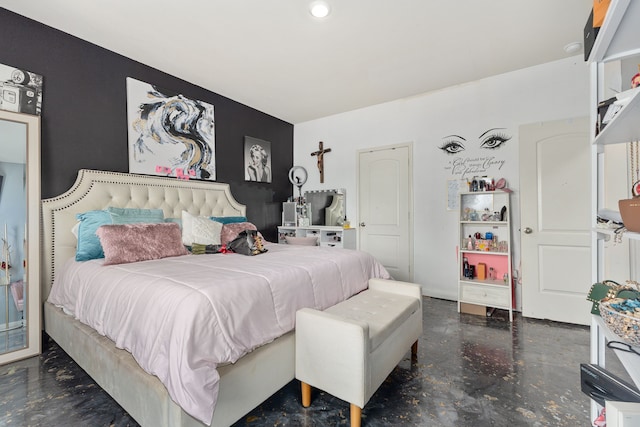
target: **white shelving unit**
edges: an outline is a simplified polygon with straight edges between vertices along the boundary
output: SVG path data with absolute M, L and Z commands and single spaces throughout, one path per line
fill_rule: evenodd
M 511 241 L 509 193 L 498 191 L 489 192 L 464 192 L 460 194 L 459 213 L 459 233 L 460 251 L 458 269 L 459 278 L 458 285 L 458 312 L 462 303 L 466 303 L 508 310 L 510 321 L 513 321 L 513 302 L 511 260 Z M 478 277 L 480 263 L 485 271 L 484 277 Z M 495 236 L 495 241 L 486 239 L 487 232 Z M 469 270 L 473 265 L 475 274 L 470 274 Z M 504 208 L 504 219 L 501 214 Z M 495 274 L 491 278 L 491 270 Z
M 598 34 L 588 60 L 591 66 L 592 86 L 591 105 L 592 129 L 596 130 L 597 110 L 597 103 L 606 99 L 605 91 L 609 89 L 607 83 L 607 65 L 616 64 L 613 62 L 637 57 L 640 65 L 640 0 L 612 0 L 604 22 Z M 605 146 L 613 144 L 623 144 L 640 140 L 640 89 L 636 89 L 632 94 L 632 98 L 614 117 L 598 135 L 592 135 L 594 176 L 591 190 L 597 195 L 593 204 L 593 234 L 592 241 L 594 262 L 593 282 L 608 279 L 604 275 L 605 257 L 604 242 L 614 237 L 614 231 L 595 227 L 596 211 L 603 207 L 606 177 L 604 171 Z M 605 357 L 606 343 L 610 340 L 621 340 L 606 325 L 599 316 L 592 316 L 591 329 L 591 362 L 605 367 L 606 363 Z M 619 351 L 613 352 L 620 360 L 635 384 L 640 388 L 640 362 L 635 354 Z M 635 245 L 640 238 L 640 233 L 625 232 L 622 237 Z M 592 420 L 596 417 L 600 407 L 592 401 Z M 633 276 L 637 273 L 631 255 L 629 270 Z M 622 91 L 630 89 L 630 82 L 618 80 L 622 82 Z M 629 278 L 637 280 L 637 276 Z
M 594 231 L 598 234 L 597 238 L 598 240 L 602 239 L 607 240 L 614 238 L 615 234 L 614 229 L 595 228 Z M 640 240 L 640 233 L 634 232 L 624 231 L 623 238 L 631 240 Z
M 352 228 L 346 229 L 342 227 L 334 226 L 307 226 L 303 227 L 287 226 L 278 226 L 278 243 L 286 244 L 285 236 L 304 237 L 319 237 L 318 241 L 318 245 L 322 247 L 333 247 L 349 249 L 356 249 L 356 229 Z
M 622 143 L 631 141 L 638 138 L 637 122 L 640 114 L 640 88 L 636 88 L 628 104 L 618 112 L 604 130 L 595 137 L 594 143 L 601 146 L 605 145 Z

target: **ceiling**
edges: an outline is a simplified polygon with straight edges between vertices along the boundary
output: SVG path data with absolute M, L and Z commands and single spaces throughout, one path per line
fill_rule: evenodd
M 570 42 L 581 42 L 583 29 L 594 0 L 327 0 L 333 12 L 323 21 L 309 15 L 310 0 L 51 0 L 44 1 L 0 0 L 0 6 L 93 43 L 294 124 L 389 101 L 400 99 L 571 56 L 562 48 Z

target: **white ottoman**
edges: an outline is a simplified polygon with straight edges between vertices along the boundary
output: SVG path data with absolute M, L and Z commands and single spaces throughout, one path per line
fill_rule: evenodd
M 422 310 L 421 287 L 416 284 L 389 280 L 371 279 L 367 290 L 324 311 L 305 308 L 298 311 L 296 317 L 296 378 L 302 382 L 302 402 L 305 407 L 310 406 L 311 386 L 316 387 L 351 404 L 351 426 L 360 427 L 362 408 L 411 347 L 413 359 L 417 356 L 417 341 L 422 333 Z

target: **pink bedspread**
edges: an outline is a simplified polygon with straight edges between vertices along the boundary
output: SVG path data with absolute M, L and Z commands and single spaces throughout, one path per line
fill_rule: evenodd
M 270 342 L 294 328 L 296 310 L 305 307 L 325 309 L 365 289 L 370 277 L 390 278 L 388 272 L 372 257 L 365 252 L 328 248 L 268 244 L 268 252 L 255 257 L 236 254 L 193 255 L 102 267 L 103 260 L 81 262 L 69 261 L 57 275 L 48 300 L 114 341 L 117 347 L 128 350 L 146 372 L 156 375 L 165 385 L 172 399 L 187 412 L 208 425 L 211 421 L 217 397 L 219 376 L 216 369 L 219 364 L 232 363 L 255 348 Z

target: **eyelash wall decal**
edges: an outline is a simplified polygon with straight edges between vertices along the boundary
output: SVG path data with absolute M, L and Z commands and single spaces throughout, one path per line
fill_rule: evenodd
M 455 140 L 447 140 L 439 147 L 437 147 L 449 155 L 453 155 L 465 150 L 465 149 L 464 145 L 460 142 Z
M 481 143 L 480 148 L 493 150 L 499 148 L 512 138 L 510 136 L 502 132 L 498 132 L 489 135 L 483 139 Z

